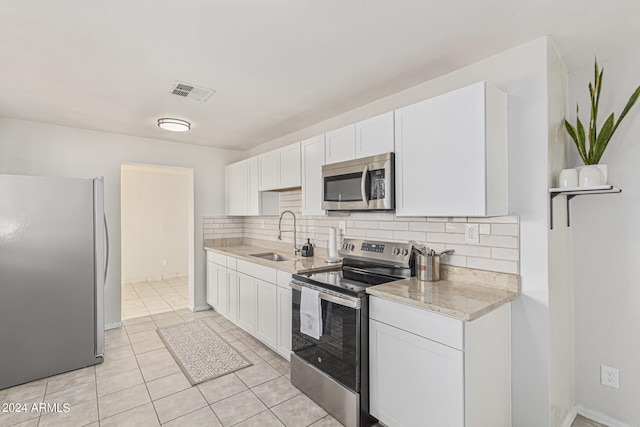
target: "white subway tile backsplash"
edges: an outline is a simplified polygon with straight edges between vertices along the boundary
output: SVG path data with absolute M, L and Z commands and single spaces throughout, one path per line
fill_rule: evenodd
M 394 213 L 386 212 L 353 212 L 347 216 L 301 216 L 301 190 L 280 193 L 280 211 L 290 210 L 296 213 L 297 220 L 298 244 L 304 243 L 308 237 L 319 248 L 325 248 L 328 241 L 329 229 L 339 227 L 340 222 L 345 222 L 346 228 L 346 237 L 404 241 L 415 240 L 438 252 L 448 249 L 455 249 L 454 255 L 442 257 L 441 262 L 449 265 L 510 273 L 518 273 L 519 258 L 519 222 L 517 216 L 481 218 L 477 217 L 396 217 Z M 205 239 L 222 238 L 248 238 L 277 241 L 279 216 L 244 217 L 204 216 L 203 221 L 203 234 Z M 464 223 L 479 223 L 480 243 L 472 245 L 464 243 Z M 292 243 L 293 233 L 284 231 L 293 229 L 293 218 L 287 214 L 282 221 L 282 242 Z M 339 243 L 345 236 L 338 236 Z
M 466 223 L 454 223 L 448 222 L 450 223 L 446 223 L 445 229 L 447 233 L 464 233 L 465 231 L 465 227 Z
M 382 221 L 378 223 L 381 230 L 407 230 L 409 229 L 409 225 L 407 222 L 403 222 L 399 221 L 395 222 Z
M 493 235 L 516 236 L 518 236 L 518 224 L 491 224 L 491 234 Z
M 465 237 L 464 234 L 450 233 L 427 233 L 427 241 L 432 242 L 448 243 L 457 244 L 464 244 Z
M 491 248 L 483 246 L 471 245 L 447 244 L 445 249 L 453 249 L 455 255 L 459 255 L 468 256 L 478 257 L 491 258 Z
M 366 231 L 366 237 L 372 238 L 375 239 L 387 239 L 389 240 L 394 239 L 394 232 L 390 230 L 379 230 L 371 229 Z
M 518 274 L 518 263 L 514 261 L 499 260 L 483 258 L 467 257 L 467 267 L 477 269 L 496 271 L 514 274 Z
M 514 261 L 519 261 L 519 250 L 517 249 L 495 248 L 491 248 L 491 258 L 498 259 Z
M 480 235 L 480 245 L 490 246 L 494 247 L 511 248 L 518 248 L 518 238 L 515 236 L 506 236 L 484 235 Z
M 417 222 L 413 222 L 409 224 L 409 229 L 414 231 L 435 232 L 444 232 L 446 223 L 444 222 L 422 222 L 424 223 Z

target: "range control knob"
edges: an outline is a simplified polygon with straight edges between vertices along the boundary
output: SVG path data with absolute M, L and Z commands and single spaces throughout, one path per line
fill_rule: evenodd
M 409 252 L 408 249 L 404 248 L 403 248 L 401 252 L 402 254 L 402 256 L 407 256 Z
M 392 255 L 396 256 L 400 254 L 400 249 L 396 247 L 395 246 L 392 250 Z
M 347 243 L 343 243 L 342 246 L 343 249 L 347 249 Z
M 353 251 L 355 247 L 353 243 L 349 243 L 347 246 L 347 248 L 349 251 Z

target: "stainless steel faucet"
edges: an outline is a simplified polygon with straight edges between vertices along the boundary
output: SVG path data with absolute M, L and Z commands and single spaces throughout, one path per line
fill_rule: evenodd
M 278 227 L 279 231 L 278 240 L 282 240 L 281 235 L 282 232 L 281 227 L 282 219 L 285 213 L 290 213 L 293 217 L 294 221 L 293 230 L 284 230 L 287 231 L 293 231 L 293 243 L 294 255 L 297 255 L 300 251 L 300 249 L 298 249 L 296 244 L 297 240 L 296 228 L 296 217 L 294 213 L 290 210 L 284 210 L 281 215 L 280 218 Z

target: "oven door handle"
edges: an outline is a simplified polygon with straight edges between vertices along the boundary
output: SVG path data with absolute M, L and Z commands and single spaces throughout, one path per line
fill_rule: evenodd
M 359 309 L 361 304 L 360 299 L 343 296 L 334 295 L 326 292 L 317 287 L 313 286 L 302 285 L 298 283 L 294 282 L 290 282 L 289 286 L 294 290 L 301 291 L 303 286 L 312 289 L 319 291 L 319 295 L 320 299 L 350 308 Z
M 362 175 L 361 182 L 361 196 L 364 203 L 368 208 L 369 201 L 367 195 L 366 183 L 368 175 L 369 167 L 367 164 L 364 168 Z

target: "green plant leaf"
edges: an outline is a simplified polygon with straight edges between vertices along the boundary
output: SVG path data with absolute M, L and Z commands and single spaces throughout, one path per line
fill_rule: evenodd
M 618 120 L 613 128 L 612 133 L 613 134 L 622 120 L 627 114 L 629 111 L 634 105 L 638 99 L 640 95 L 640 86 L 638 86 L 631 96 L 621 114 Z
M 607 118 L 601 129 L 592 154 L 590 158 L 591 164 L 598 164 L 613 134 L 614 124 L 614 112 Z
M 586 147 L 586 139 L 585 130 L 584 126 L 578 116 L 576 119 L 576 124 L 578 141 L 581 152 L 581 156 L 586 165 L 588 160 L 588 155 Z M 591 151 L 591 148 L 588 150 Z
M 586 162 L 586 155 L 584 145 L 584 143 L 580 143 L 577 132 L 575 127 L 565 119 L 564 122 L 565 128 L 567 132 L 574 142 L 579 153 L 583 161 Z

